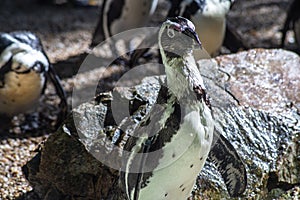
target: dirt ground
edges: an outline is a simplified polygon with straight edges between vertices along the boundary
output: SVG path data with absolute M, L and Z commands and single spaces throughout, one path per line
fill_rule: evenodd
M 2 0 L 0 6 L 0 32 L 7 32 L 21 30 L 27 30 L 36 33 L 41 39 L 46 52 L 52 63 L 58 63 L 64 61 L 70 57 L 82 54 L 87 51 L 93 31 L 96 25 L 99 13 L 99 8 L 93 7 L 55 6 L 37 4 L 35 0 Z M 251 48 L 261 47 L 266 48 L 275 48 L 279 46 L 281 35 L 280 31 L 285 19 L 285 11 L 288 6 L 289 0 L 237 0 L 228 16 L 229 23 L 233 25 L 244 41 Z M 0 135 L 0 199 L 14 199 L 18 197 L 21 199 L 23 195 L 32 189 L 28 184 L 21 171 L 21 167 L 34 155 L 34 151 L 40 142 L 47 138 L 47 129 L 46 134 L 24 135 Z M 160 0 L 160 5 L 150 24 L 154 25 L 163 20 L 162 15 L 166 12 L 164 8 L 166 5 L 164 1 Z M 66 79 L 62 69 L 56 68 L 59 74 L 63 79 L 63 84 L 69 93 L 72 88 L 71 79 Z M 289 31 L 286 46 L 289 49 L 295 49 L 295 44 L 293 34 Z M 118 69 L 112 72 L 120 72 L 123 70 Z M 110 73 L 105 76 L 109 77 Z

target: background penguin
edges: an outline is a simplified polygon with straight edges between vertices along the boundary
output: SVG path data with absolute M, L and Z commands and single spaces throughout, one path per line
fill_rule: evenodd
M 94 47 L 102 42 L 108 38 L 116 34 L 127 30 L 144 26 L 154 12 L 157 6 L 158 0 L 104 0 L 101 8 L 100 17 L 98 21 L 97 25 L 92 37 L 92 41 L 90 47 Z
M 209 55 L 213 55 L 218 52 L 218 51 L 222 45 L 225 36 L 226 24 L 226 15 L 229 11 L 231 7 L 234 0 L 175 0 L 171 2 L 171 9 L 169 10 L 168 17 L 182 16 L 192 21 L 195 25 L 197 34 L 198 34 L 204 48 L 208 53 Z
M 60 122 L 65 116 L 67 112 L 67 108 L 66 95 L 61 85 L 59 78 L 53 69 L 44 51 L 41 43 L 37 36 L 29 32 L 13 32 L 11 33 L 0 33 L 0 114 L 10 117 L 22 113 L 24 113 L 36 107 L 40 98 L 44 91 L 46 86 L 47 80 L 48 78 L 53 84 L 57 93 L 61 100 L 60 105 L 61 110 L 57 122 Z

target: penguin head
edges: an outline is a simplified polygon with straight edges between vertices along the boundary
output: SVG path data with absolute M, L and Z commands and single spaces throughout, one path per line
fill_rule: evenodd
M 198 101 L 196 96 L 194 95 L 193 88 L 196 84 L 200 88 L 204 90 L 205 88 L 199 71 L 195 60 L 192 54 L 193 50 L 198 50 L 202 49 L 200 40 L 196 32 L 193 23 L 185 18 L 181 17 L 177 17 L 168 19 L 162 26 L 159 32 L 159 45 L 162 58 L 166 73 L 168 85 L 170 92 L 174 94 L 178 100 L 185 96 L 183 95 L 190 94 L 191 100 Z
M 45 79 L 44 77 L 49 68 L 49 62 L 46 56 L 43 51 L 33 49 L 28 45 L 23 43 L 15 42 L 7 47 L 1 54 L 0 71 L 0 88 L 3 88 L 7 84 L 5 78 L 8 73 L 25 74 L 38 74 L 41 78 L 41 84 L 44 84 Z
M 195 49 L 199 49 L 202 48 L 201 43 L 197 34 L 195 31 L 195 27 L 193 23 L 187 19 L 179 16 L 180 17 L 171 18 L 164 22 L 160 29 L 159 34 L 159 44 L 161 51 L 164 55 L 164 53 L 177 57 L 180 57 L 190 52 Z
M 49 64 L 48 60 L 42 52 L 32 49 L 20 49 L 13 51 L 11 70 L 17 73 L 21 74 L 30 72 L 32 70 L 37 73 L 40 74 L 44 73 L 44 72 L 48 71 Z

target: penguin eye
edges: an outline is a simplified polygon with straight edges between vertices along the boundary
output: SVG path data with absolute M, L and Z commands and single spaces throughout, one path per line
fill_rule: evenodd
M 12 70 L 16 72 L 21 73 L 24 71 L 26 71 L 25 67 L 21 67 L 23 66 L 19 63 L 14 64 L 12 66 Z
M 21 63 L 13 63 L 11 67 L 11 70 L 15 72 L 20 74 L 21 72 L 21 74 L 23 73 L 27 73 L 31 70 L 29 68 L 25 66 L 20 64 Z
M 21 65 L 18 65 L 14 70 L 18 71 L 19 70 L 21 69 Z
M 170 29 L 170 27 L 167 31 L 167 33 L 168 37 L 173 38 L 174 38 L 175 34 L 175 33 L 174 29 Z

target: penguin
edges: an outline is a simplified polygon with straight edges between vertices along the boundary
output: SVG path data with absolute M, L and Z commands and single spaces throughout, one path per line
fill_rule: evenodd
M 5 33 L 0 33 L 0 114 L 4 116 L 10 117 L 33 110 L 37 104 L 46 87 L 47 80 L 52 82 L 61 101 L 60 104 L 61 110 L 57 122 L 61 121 L 67 115 L 67 106 L 66 95 L 58 76 L 52 67 L 39 39 L 35 34 L 25 31 L 15 31 L 17 32 Z
M 95 30 L 93 34 L 92 39 L 90 46 L 92 48 L 114 35 L 127 30 L 141 27 L 145 25 L 154 12 L 157 6 L 158 0 L 104 0 L 102 4 L 101 9 L 100 16 Z
M 234 149 L 224 137 L 220 135 L 215 136 L 214 122 L 210 104 L 206 89 L 194 58 L 193 51 L 200 50 L 202 46 L 193 23 L 187 19 L 182 17 L 176 17 L 169 19 L 161 25 L 158 35 L 158 42 L 160 51 L 165 69 L 167 84 L 160 89 L 155 105 L 139 125 L 134 130 L 130 135 L 124 146 L 122 167 L 120 171 L 120 179 L 121 185 L 129 200 L 172 199 L 187 199 L 190 195 L 197 178 L 212 148 L 211 159 L 221 173 L 227 186 L 230 195 L 235 196 L 240 195 L 246 189 L 246 172 L 244 167 L 238 156 Z M 213 139 L 215 140 L 217 145 L 211 148 Z

